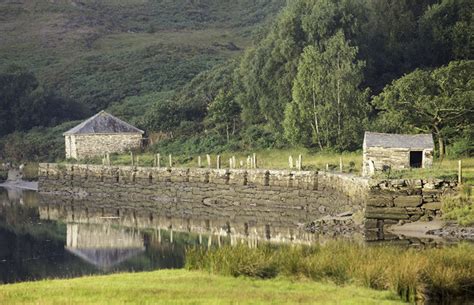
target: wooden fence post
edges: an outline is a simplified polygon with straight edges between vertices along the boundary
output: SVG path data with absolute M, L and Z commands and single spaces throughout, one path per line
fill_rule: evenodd
M 207 160 L 208 168 L 211 168 L 211 158 L 209 154 L 206 155 Z
M 460 159 L 458 162 L 458 184 L 461 185 L 462 183 L 462 162 Z
M 292 169 L 293 169 L 293 157 L 290 155 L 288 159 L 289 168 Z
M 108 152 L 106 155 L 107 165 L 110 166 L 111 164 L 110 158 L 110 154 Z
M 340 157 L 339 164 L 339 170 L 342 174 L 343 170 L 343 164 L 342 157 Z
M 161 157 L 159 152 L 156 156 L 157 158 L 157 167 L 160 168 L 161 166 Z
M 232 167 L 234 170 L 237 166 L 236 165 L 236 157 L 234 156 L 232 156 Z
M 172 154 L 169 154 L 169 167 L 171 168 L 173 165 L 172 158 Z
M 221 167 L 221 159 L 220 155 L 217 155 L 216 165 L 217 169 L 220 169 Z
M 299 154 L 298 159 L 298 170 L 300 170 L 301 172 L 302 168 L 302 156 L 303 155 Z
M 250 169 L 252 165 L 251 158 L 249 155 L 247 158 L 247 164 L 246 165 L 248 169 Z
M 257 166 L 257 158 L 256 153 L 253 153 L 253 160 L 252 158 L 253 162 L 253 168 L 255 168 L 256 170 Z
M 201 157 L 199 154 L 198 159 L 198 167 L 201 168 Z

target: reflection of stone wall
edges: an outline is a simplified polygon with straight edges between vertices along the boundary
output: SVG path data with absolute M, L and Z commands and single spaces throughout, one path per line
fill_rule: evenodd
M 202 215 L 198 214 L 179 217 L 156 206 L 146 205 L 141 201 L 135 208 L 126 200 L 93 200 L 73 199 L 63 196 L 40 195 L 39 213 L 41 219 L 50 220 L 59 220 L 64 222 L 77 224 L 100 225 L 108 227 L 127 227 L 140 230 L 147 229 L 193 233 L 204 236 L 215 236 L 213 242 L 217 242 L 219 236 L 228 238 L 232 241 L 244 239 L 253 242 L 263 241 L 282 242 L 311 242 L 321 237 L 305 231 L 304 227 L 295 225 L 290 221 L 283 222 L 277 219 L 270 221 L 248 220 L 248 218 L 233 218 L 213 217 L 208 213 Z M 73 225 L 68 225 L 68 239 L 74 235 Z M 97 238 L 88 238 L 93 244 Z M 94 237 L 99 233 L 95 232 Z

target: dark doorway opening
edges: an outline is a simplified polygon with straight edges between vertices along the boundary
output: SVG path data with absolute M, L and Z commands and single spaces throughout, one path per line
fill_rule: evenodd
M 422 151 L 411 151 L 410 154 L 410 167 L 415 168 L 421 168 L 422 166 L 422 161 L 423 157 L 422 155 Z

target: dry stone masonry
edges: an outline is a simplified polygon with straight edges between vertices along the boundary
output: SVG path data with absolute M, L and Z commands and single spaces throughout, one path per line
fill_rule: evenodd
M 277 223 L 283 226 L 306 224 L 326 216 L 349 215 L 359 215 L 365 219 L 366 227 L 370 229 L 382 228 L 386 225 L 395 223 L 400 220 L 413 221 L 438 215 L 440 208 L 440 196 L 455 189 L 456 183 L 440 180 L 411 180 L 405 179 L 376 181 L 354 175 L 309 171 L 273 170 L 254 169 L 250 170 L 230 169 L 178 168 L 153 168 L 149 167 L 54 164 L 42 163 L 39 167 L 39 190 L 42 194 L 65 195 L 78 200 L 95 202 L 99 201 L 110 202 L 111 206 L 116 201 L 125 201 L 133 208 L 158 209 L 163 216 L 189 218 L 196 214 L 207 218 L 219 218 L 238 219 L 242 222 Z
M 393 179 L 391 180 L 373 181 L 369 188 L 369 194 L 365 212 L 366 222 L 366 227 L 379 229 L 399 222 L 400 221 L 411 222 L 419 220 L 430 220 L 436 216 L 440 216 L 441 210 L 441 198 L 443 195 L 455 192 L 457 186 L 457 182 L 438 179 L 429 179 L 425 180 L 417 179 Z

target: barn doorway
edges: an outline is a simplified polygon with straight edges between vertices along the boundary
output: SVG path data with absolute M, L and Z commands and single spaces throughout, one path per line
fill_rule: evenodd
M 415 168 L 421 168 L 422 166 L 422 162 L 423 158 L 422 151 L 411 151 L 410 154 L 410 167 Z

